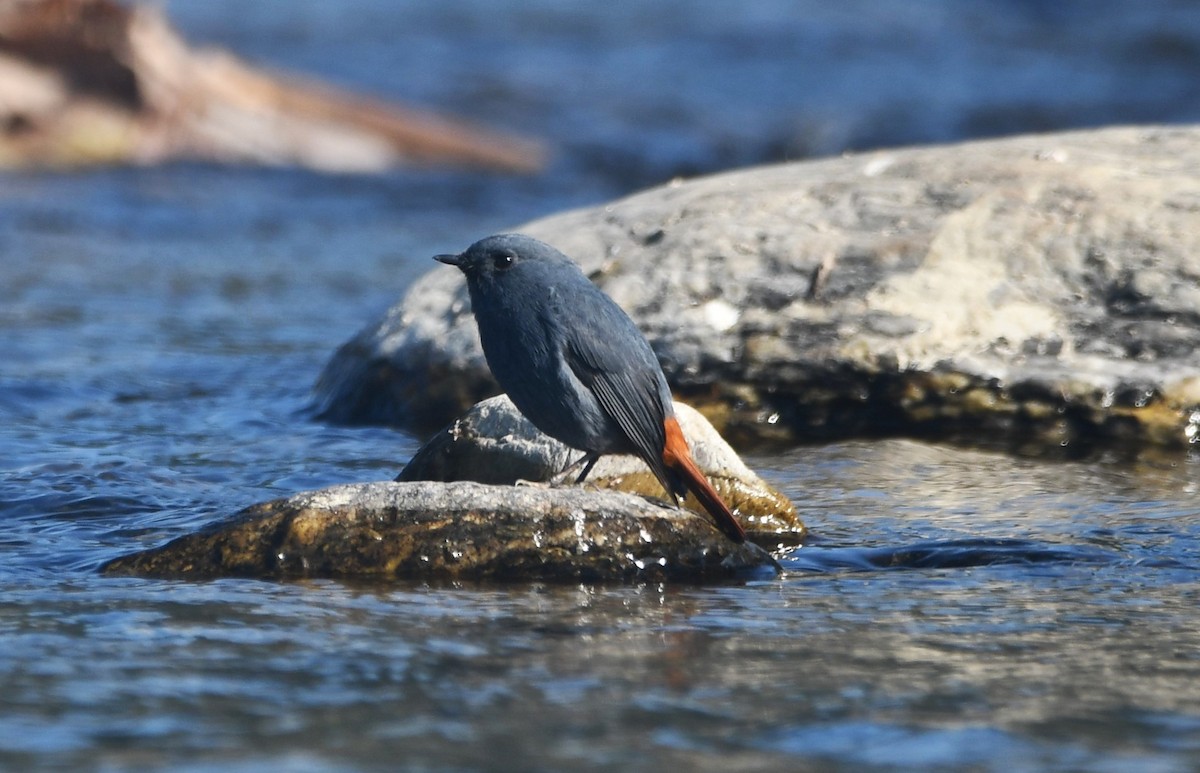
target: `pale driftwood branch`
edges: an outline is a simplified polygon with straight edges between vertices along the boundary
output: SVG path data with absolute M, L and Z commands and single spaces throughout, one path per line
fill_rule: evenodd
M 543 151 L 536 143 L 370 97 L 348 93 L 308 78 L 256 69 L 223 50 L 190 48 L 156 9 L 124 6 L 110 0 L 0 0 L 0 166 L 74 166 L 95 163 L 154 163 L 183 160 L 301 166 L 334 171 L 379 171 L 403 164 L 468 166 L 519 172 L 535 171 L 542 163 Z

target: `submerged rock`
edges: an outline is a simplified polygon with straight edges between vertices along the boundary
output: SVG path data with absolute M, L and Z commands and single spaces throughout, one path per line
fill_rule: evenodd
M 545 482 L 551 479 L 581 454 L 537 430 L 516 408 L 505 394 L 480 402 L 446 428 L 434 434 L 396 478 L 400 481 L 432 480 L 445 482 L 466 480 L 509 486 L 519 481 Z M 754 540 L 765 545 L 795 545 L 803 540 L 806 530 L 789 499 L 749 469 L 702 415 L 683 403 L 675 403 L 675 412 L 696 462 Z M 607 455 L 597 462 L 584 485 L 591 487 L 610 488 L 665 499 L 666 493 L 649 468 L 637 457 L 625 455 Z M 684 505 L 701 514 L 704 508 L 690 495 Z
M 230 576 L 275 579 L 300 578 L 404 578 L 613 581 L 618 580 L 716 580 L 778 571 L 772 557 L 753 543 L 732 544 L 704 517 L 617 492 L 484 485 L 476 483 L 375 482 L 341 485 L 252 506 L 231 519 L 157 547 L 110 561 L 102 570 L 106 574 L 157 577 L 206 578 Z
M 947 438 L 1026 451 L 1076 449 L 1096 446 L 1185 448 L 1200 430 L 1200 127 L 1110 129 L 878 152 L 738 171 L 665 186 L 608 204 L 546 218 L 517 228 L 556 246 L 575 258 L 646 332 L 677 395 L 699 408 L 725 436 L 739 442 L 900 435 Z M 437 270 L 418 280 L 400 303 L 338 350 L 316 385 L 319 409 L 333 421 L 397 423 L 429 432 L 495 389 L 483 359 L 463 282 L 457 272 Z M 464 234 L 459 248 L 484 234 Z

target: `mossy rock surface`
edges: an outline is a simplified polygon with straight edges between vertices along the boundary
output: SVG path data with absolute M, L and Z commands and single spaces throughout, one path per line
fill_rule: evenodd
M 492 486 L 475 483 L 375 482 L 342 485 L 255 505 L 227 520 L 157 547 L 113 560 L 103 567 L 105 574 L 184 578 L 249 577 L 269 579 L 313 578 L 595 581 L 712 581 L 776 574 L 778 566 L 769 554 L 753 543 L 737 545 L 727 540 L 706 518 L 633 495 L 610 491 L 524 486 Z

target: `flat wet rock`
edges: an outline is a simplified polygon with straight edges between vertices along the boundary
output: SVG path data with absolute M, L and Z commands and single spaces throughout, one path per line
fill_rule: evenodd
M 113 560 L 103 567 L 104 574 L 183 578 L 250 577 L 270 579 L 317 578 L 635 581 L 703 581 L 776 573 L 777 563 L 754 543 L 732 544 L 703 517 L 619 492 L 481 485 L 477 483 L 375 482 L 341 485 L 252 506 L 230 520 L 155 548 Z
M 672 388 L 735 442 L 899 435 L 946 438 L 1022 451 L 1072 452 L 1097 446 L 1182 450 L 1198 438 L 1200 422 L 1200 127 L 1110 129 L 881 152 L 738 171 L 665 186 L 605 205 L 558 215 L 517 228 L 570 254 L 638 323 L 656 350 Z M 463 283 L 454 271 L 430 271 L 393 309 L 338 350 L 316 386 L 320 410 L 333 421 L 393 423 L 431 431 L 495 389 L 483 360 Z

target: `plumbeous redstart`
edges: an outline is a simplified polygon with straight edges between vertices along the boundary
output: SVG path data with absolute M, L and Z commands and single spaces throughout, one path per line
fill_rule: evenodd
M 648 342 L 625 312 L 590 281 L 572 260 L 551 246 L 525 235 L 507 234 L 483 238 L 458 255 L 438 255 L 434 259 L 457 267 L 464 273 L 487 364 L 514 404 L 540 431 L 585 454 L 567 470 L 584 466 L 576 482 L 583 482 L 600 455 L 634 454 L 646 463 L 678 506 L 678 497 L 691 490 L 724 534 L 738 544 L 745 540 L 744 529 L 693 460 L 673 411 L 672 398 L 663 372 Z

